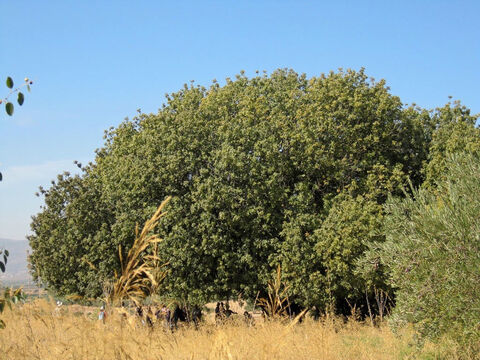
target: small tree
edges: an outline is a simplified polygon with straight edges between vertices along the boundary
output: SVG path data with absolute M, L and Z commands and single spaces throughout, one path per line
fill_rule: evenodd
M 459 154 L 447 158 L 445 165 L 446 172 L 443 180 L 438 182 L 435 189 L 421 189 L 404 199 L 390 199 L 387 204 L 385 225 L 386 241 L 380 244 L 377 253 L 383 265 L 387 268 L 390 285 L 396 289 L 396 305 L 393 318 L 395 324 L 410 322 L 415 324 L 422 338 L 437 339 L 444 335 L 450 336 L 460 342 L 480 350 L 479 324 L 480 320 L 480 288 L 478 284 L 480 280 L 480 223 L 477 218 L 480 211 L 480 157 L 475 155 Z

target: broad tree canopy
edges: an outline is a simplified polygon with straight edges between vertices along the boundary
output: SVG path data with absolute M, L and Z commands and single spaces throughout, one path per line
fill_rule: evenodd
M 401 194 L 400 187 L 409 178 L 418 186 L 423 180 L 422 166 L 427 159 L 436 119 L 431 113 L 415 107 L 404 108 L 399 98 L 391 94 L 383 81 L 370 80 L 363 70 L 334 72 L 309 79 L 290 70 L 278 70 L 270 75 L 247 78 L 243 74 L 221 86 L 215 82 L 208 88 L 190 85 L 167 97 L 167 101 L 157 114 L 142 114 L 105 133 L 105 145 L 98 150 L 94 163 L 85 166 L 81 176 L 61 175 L 50 189 L 42 190 L 46 205 L 32 221 L 33 235 L 29 238 L 33 251 L 30 259 L 34 277 L 47 283 L 58 292 L 97 296 L 101 293 L 102 283 L 112 277 L 119 264 L 118 245 L 126 252 L 133 241 L 135 224 L 142 224 L 167 196 L 173 196 L 158 231 L 163 239 L 160 251 L 170 270 L 162 291 L 166 295 L 192 302 L 197 302 L 243 294 L 244 298 L 253 298 L 258 291 L 263 291 L 272 271 L 281 263 L 285 278 L 291 285 L 292 297 L 305 304 L 323 306 L 329 298 L 337 299 L 337 307 L 346 298 L 362 298 L 368 281 L 355 276 L 354 268 L 370 242 L 380 240 L 375 232 L 382 215 L 381 205 L 389 194 Z

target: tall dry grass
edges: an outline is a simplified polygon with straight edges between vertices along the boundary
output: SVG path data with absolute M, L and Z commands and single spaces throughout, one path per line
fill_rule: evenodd
M 426 359 L 457 358 L 455 347 L 447 343 L 440 346 L 426 345 L 422 352 L 412 345 L 412 333 L 408 331 L 396 336 L 386 326 L 376 327 L 356 322 L 344 322 L 334 319 L 316 322 L 310 319 L 293 327 L 279 321 L 258 322 L 252 327 L 245 325 L 241 319 L 218 327 L 211 323 L 204 323 L 197 332 L 194 328 L 183 327 L 172 334 L 159 323 L 152 329 L 133 318 L 127 319 L 118 314 L 110 314 L 105 324 L 96 319 L 96 313 L 89 315 L 71 307 L 57 311 L 55 305 L 41 299 L 6 311 L 5 316 L 7 327 L 0 332 L 0 359 L 39 359 L 44 360 L 93 359 L 258 359 L 405 359 L 422 358 Z
M 273 280 L 269 281 L 267 284 L 267 298 L 258 298 L 257 303 L 264 311 L 266 316 L 271 318 L 283 316 L 288 315 L 287 310 L 288 305 L 289 307 L 288 294 L 288 286 L 283 283 L 281 279 L 281 268 L 278 264 L 276 275 Z
M 98 309 L 87 309 L 76 306 L 58 307 L 44 299 L 13 307 L 2 316 L 8 326 L 0 332 L 0 359 L 78 360 L 115 359 L 121 360 L 160 359 L 228 359 L 326 359 L 451 359 L 460 358 L 461 349 L 446 341 L 439 345 L 426 344 L 421 351 L 412 341 L 413 332 L 408 330 L 394 336 L 387 326 L 376 327 L 354 321 L 344 321 L 334 318 L 328 318 L 318 322 L 308 319 L 302 323 L 298 323 L 301 314 L 291 322 L 282 317 L 288 304 L 287 289 L 281 281 L 281 269 L 277 269 L 276 277 L 269 283 L 268 297 L 258 302 L 274 320 L 264 322 L 258 319 L 253 327 L 250 321 L 247 325 L 241 316 L 231 319 L 220 326 L 216 326 L 213 319 L 207 321 L 197 330 L 191 327 L 181 327 L 173 333 L 160 321 L 151 328 L 134 316 L 126 316 L 127 310 L 114 307 L 126 299 L 138 304 L 148 295 L 152 294 L 166 275 L 165 265 L 158 256 L 156 245 L 161 240 L 153 232 L 163 214 L 163 208 L 170 198 L 166 198 L 140 233 L 136 228 L 136 239 L 124 260 L 119 248 L 121 268 L 106 296 L 106 302 L 111 306 L 105 322 L 97 320 Z
M 157 248 L 158 242 L 163 241 L 154 232 L 159 220 L 166 214 L 163 210 L 171 197 L 167 197 L 160 205 L 150 219 L 146 221 L 142 230 L 140 233 L 137 225 L 135 229 L 135 239 L 124 260 L 121 246 L 119 246 L 118 252 L 120 263 L 120 276 L 115 272 L 115 279 L 111 288 L 107 290 L 106 302 L 110 305 L 120 304 L 123 300 L 128 299 L 138 304 L 147 296 L 154 293 L 158 286 L 165 277 L 167 273 L 165 269 L 166 263 L 162 263 L 158 255 Z M 150 248 L 151 253 L 147 255 L 145 251 Z

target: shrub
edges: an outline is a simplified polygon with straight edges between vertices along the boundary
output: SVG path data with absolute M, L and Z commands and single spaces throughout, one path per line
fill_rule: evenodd
M 480 158 L 474 155 L 458 154 L 447 157 L 445 177 L 436 186 L 413 191 L 413 195 L 402 200 L 392 198 L 387 201 L 385 223 L 386 242 L 380 244 L 377 253 L 388 272 L 390 284 L 396 289 L 396 306 L 392 320 L 395 325 L 410 322 L 414 323 L 422 339 L 427 338 L 438 339 L 444 336 L 450 336 L 457 341 L 480 349 L 480 289 L 478 285 L 480 281 Z

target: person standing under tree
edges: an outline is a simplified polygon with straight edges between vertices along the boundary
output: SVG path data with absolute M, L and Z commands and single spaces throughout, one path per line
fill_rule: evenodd
M 105 309 L 106 308 L 102 305 L 100 309 L 99 316 L 98 314 L 98 319 L 100 322 L 101 320 L 103 324 L 105 324 L 106 314 Z

